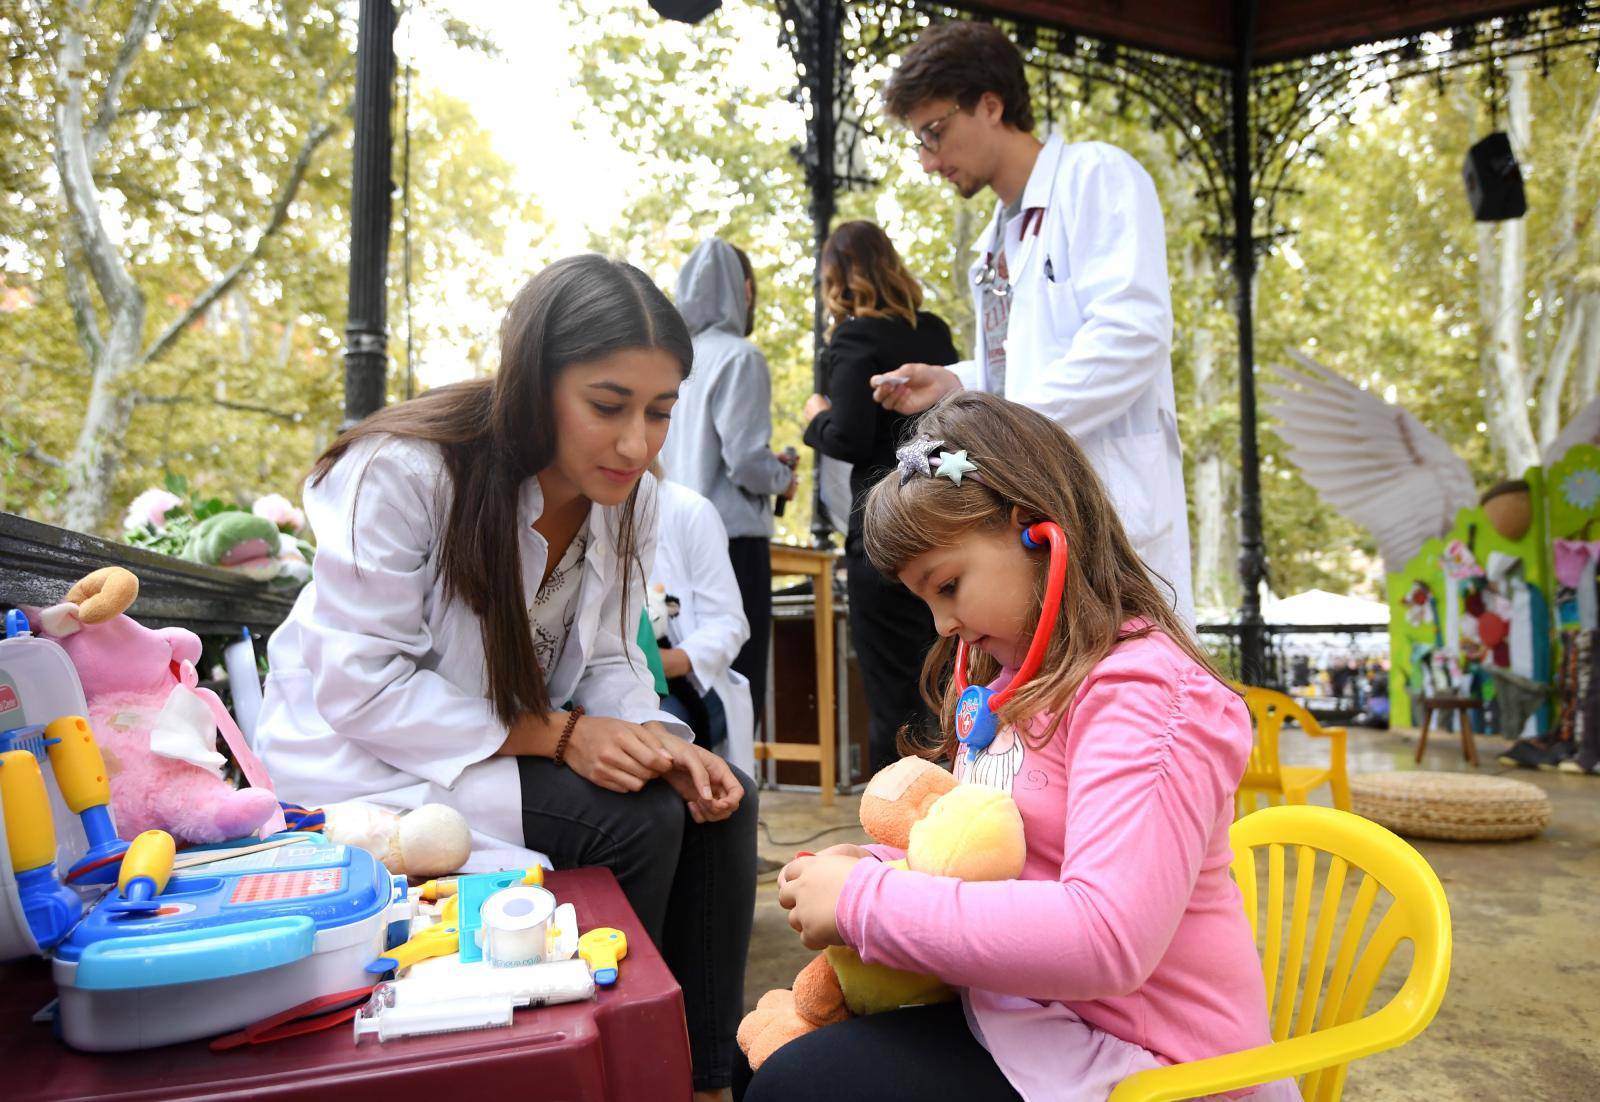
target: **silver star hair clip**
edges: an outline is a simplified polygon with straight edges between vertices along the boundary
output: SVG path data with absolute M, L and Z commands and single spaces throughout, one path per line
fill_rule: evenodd
M 944 446 L 945 441 L 922 434 L 900 448 L 896 452 L 901 487 L 917 476 L 947 478 L 958 486 L 966 474 L 977 475 L 978 469 L 969 459 L 966 451 L 940 451 L 936 457 L 932 453 Z

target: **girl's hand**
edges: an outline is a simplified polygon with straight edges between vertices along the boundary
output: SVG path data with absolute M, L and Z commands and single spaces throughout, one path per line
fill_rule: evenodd
M 826 396 L 814 392 L 807 400 L 802 412 L 804 420 L 808 423 L 822 412 L 831 409 L 831 402 Z
M 732 815 L 742 801 L 743 787 L 723 759 L 707 750 L 670 734 L 662 733 L 662 743 L 673 756 L 674 765 L 663 777 L 684 800 L 694 821 L 700 823 L 721 821 Z
M 576 723 L 565 754 L 565 763 L 581 776 L 600 787 L 620 793 L 638 792 L 648 782 L 674 768 L 674 759 L 662 744 L 662 737 L 646 726 L 608 717 L 584 715 Z
M 846 881 L 859 859 L 846 855 L 820 855 L 798 858 L 786 867 L 784 884 L 779 891 L 779 903 L 789 911 L 788 922 L 799 933 L 806 948 L 816 950 L 843 943 L 837 927 L 836 914 L 839 897 Z
M 844 856 L 859 860 L 864 859 L 876 859 L 875 855 L 862 846 L 851 844 L 839 844 L 826 848 L 808 856 L 822 857 L 829 856 Z M 781 869 L 777 881 L 777 885 L 780 890 L 787 881 L 790 869 L 795 864 L 792 860 Z

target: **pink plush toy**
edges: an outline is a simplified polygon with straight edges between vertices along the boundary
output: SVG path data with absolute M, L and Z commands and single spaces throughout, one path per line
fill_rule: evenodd
M 40 612 L 44 633 L 64 648 L 76 668 L 89 705 L 89 719 L 107 763 L 111 787 L 111 810 L 119 835 L 130 840 L 147 829 L 165 829 L 181 843 L 210 843 L 248 836 L 266 827 L 282 830 L 282 814 L 263 766 L 251 751 L 219 698 L 212 691 L 196 688 L 201 642 L 191 631 L 174 628 L 152 631 L 123 614 L 137 596 L 138 580 L 126 569 L 111 567 L 96 571 L 74 585 L 65 602 Z M 214 748 L 219 728 L 252 787 L 235 790 L 220 774 L 225 759 Z

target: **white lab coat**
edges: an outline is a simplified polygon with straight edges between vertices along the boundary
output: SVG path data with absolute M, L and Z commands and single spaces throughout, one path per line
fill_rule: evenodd
M 1131 156 L 1114 146 L 1096 142 L 1066 144 L 1055 135 L 1046 142 L 1026 185 L 1019 213 L 1003 230 L 1012 297 L 1006 345 L 1005 397 L 1047 415 L 1075 437 L 1101 476 L 1134 546 L 1149 568 L 1176 590 L 1175 606 L 1188 623 L 1194 623 L 1187 513 L 1170 357 L 1173 326 L 1162 214 L 1152 180 Z M 979 239 L 969 277 L 977 319 L 983 316 L 982 290 L 977 281 L 1004 207 L 998 203 L 993 221 Z M 951 366 L 966 389 L 987 389 L 982 329 L 976 338 L 976 358 Z M 1045 211 L 1037 233 L 1022 234 L 1029 209 Z
M 537 857 L 523 837 L 521 788 L 515 758 L 494 756 L 508 734 L 491 705 L 478 617 L 463 603 L 446 599 L 439 564 L 439 536 L 449 515 L 452 486 L 437 447 L 404 438 L 381 437 L 356 444 L 319 485 L 305 488 L 304 507 L 318 546 L 312 579 L 268 644 L 269 669 L 258 725 L 257 748 L 274 778 L 280 798 L 310 806 L 360 798 L 401 810 L 436 801 L 457 808 L 473 830 L 473 869 L 526 866 Z M 645 582 L 636 569 L 624 595 L 615 537 L 622 509 L 593 507 L 575 622 L 546 683 L 553 706 L 572 700 L 593 714 L 641 722 L 658 719 L 683 738 L 693 737 L 686 726 L 660 709 L 652 675 L 636 641 Z M 543 576 L 548 544 L 532 527 L 544 506 L 538 481 L 529 477 L 521 488 L 518 516 L 524 596 L 531 602 Z M 637 535 L 640 557 L 648 570 L 655 544 L 655 480 L 646 473 L 639 497 Z
M 664 482 L 658 486 L 659 536 L 655 567 L 651 579 L 679 601 L 679 613 L 667 621 L 667 637 L 672 646 L 686 652 L 692 665 L 689 680 L 701 697 L 715 690 L 724 708 L 728 738 L 727 760 L 750 776 L 755 775 L 753 706 L 748 680 L 730 666 L 751 633 L 728 552 L 728 536 L 716 508 L 707 498 L 678 483 Z

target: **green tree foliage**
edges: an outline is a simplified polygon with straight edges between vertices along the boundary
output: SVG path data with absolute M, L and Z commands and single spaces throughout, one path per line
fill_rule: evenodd
M 354 10 L 333 0 L 233 3 L 216 0 L 170 0 L 156 8 L 152 28 L 129 68 L 94 166 L 94 183 L 118 254 L 147 302 L 141 345 L 147 348 L 259 240 L 290 165 L 317 126 L 328 126 L 283 221 L 242 276 L 162 349 L 117 380 L 129 417 L 116 437 L 113 485 L 93 527 L 113 529 L 127 499 L 176 475 L 200 493 L 244 502 L 271 490 L 294 496 L 308 464 L 335 433 L 342 408 L 342 336 L 348 275 L 350 107 L 354 78 Z M 13 46 L 0 83 L 0 258 L 0 507 L 49 519 L 57 516 L 72 473 L 65 464 L 84 419 L 94 355 L 75 326 L 68 283 L 73 237 L 65 231 L 50 114 L 59 96 L 55 71 L 60 34 L 69 21 L 85 38 L 87 112 L 95 113 L 126 42 L 121 35 L 140 4 L 104 2 L 86 10 L 57 0 L 0 16 Z M 410 230 L 414 300 L 425 303 L 453 294 L 488 293 L 497 259 L 512 238 L 539 232 L 540 215 L 509 183 L 512 173 L 461 103 L 419 81 L 411 102 Z M 417 311 L 411 343 L 417 356 L 474 356 L 479 336 L 445 311 Z M 406 371 L 399 233 L 406 217 L 396 194 L 391 271 L 391 397 L 402 394 Z

